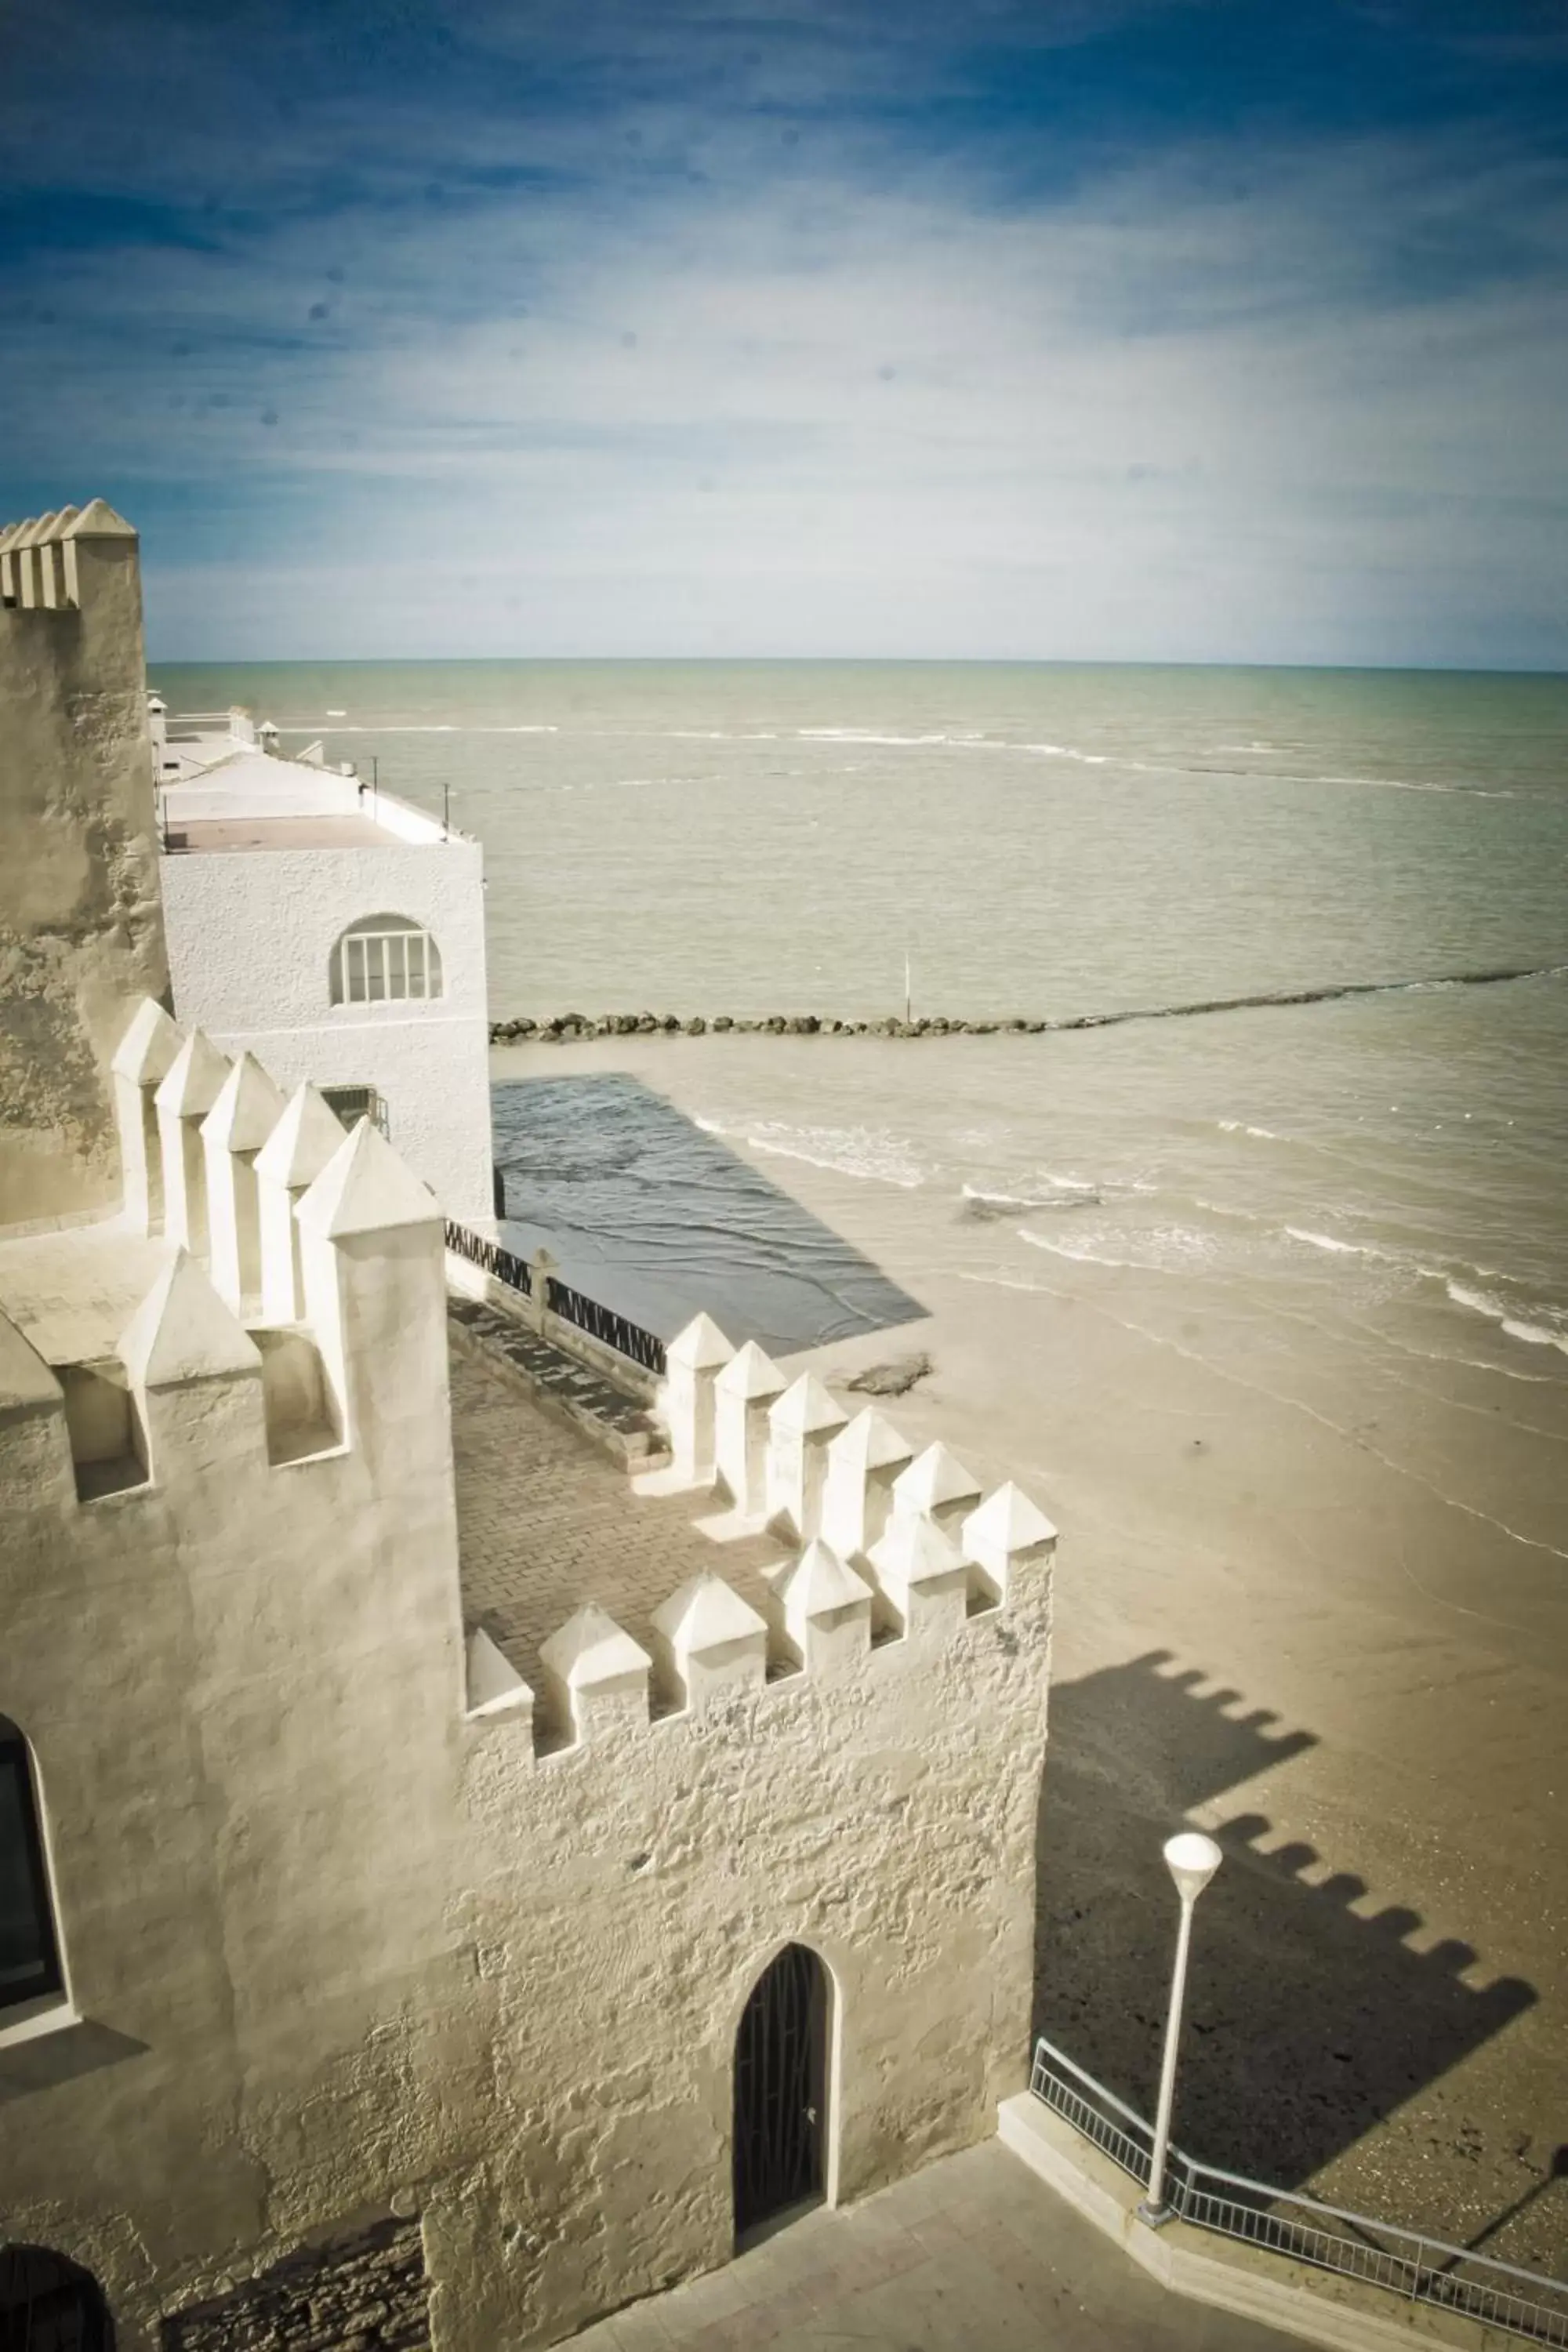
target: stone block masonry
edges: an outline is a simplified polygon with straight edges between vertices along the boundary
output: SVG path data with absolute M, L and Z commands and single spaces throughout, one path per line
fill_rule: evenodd
M 161 2332 L 163 2352 L 422 2352 L 430 2343 L 428 2293 L 420 2226 L 417 2220 L 388 2219 L 351 2238 L 317 2248 L 305 2248 L 223 2296 L 186 2307 L 165 2317 Z
M 133 1000 L 165 991 L 168 971 L 157 881 L 151 740 L 146 714 L 137 533 L 98 499 L 0 532 L 0 1229 L 104 1210 L 119 1197 L 120 1176 L 108 1065 Z

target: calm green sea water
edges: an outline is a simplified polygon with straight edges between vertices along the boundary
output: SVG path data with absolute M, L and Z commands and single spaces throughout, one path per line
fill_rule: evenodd
M 1378 977 L 1417 981 L 1497 965 L 1568 963 L 1568 679 L 1436 674 L 909 665 L 438 664 L 157 669 L 173 709 L 241 700 L 298 748 L 312 738 L 433 809 L 449 785 L 453 817 L 486 844 L 492 1009 L 876 1013 L 898 1009 L 909 950 L 918 1009 L 964 1016 L 1049 1015 Z M 825 1043 L 813 1059 L 711 1061 L 711 1124 L 877 1183 L 1022 1203 L 1005 1253 L 1019 1268 L 1053 1254 L 1215 1277 L 1286 1274 L 1358 1310 L 1395 1291 L 1456 1346 L 1554 1382 L 1568 1372 L 1568 975 L 1487 989 L 1457 988 L 1116 1031 L 1014 1051 L 967 1045 L 906 1048 L 850 1067 Z M 1530 1514 L 1539 1541 L 1562 1498 L 1543 1464 Z M 637 1188 L 602 1217 L 637 1227 Z M 977 1249 L 977 1226 L 939 1246 Z M 645 1311 L 659 1302 L 626 1268 Z
M 284 729 L 286 749 L 321 734 L 330 756 L 377 761 L 384 782 L 433 806 L 448 782 L 455 818 L 488 846 L 493 1006 L 503 1012 L 643 1004 L 684 1011 L 875 1013 L 897 1008 L 906 945 L 924 1007 L 960 1014 L 1051 1013 L 1330 979 L 1551 957 L 1568 945 L 1563 888 L 1568 822 L 1568 680 L 1428 675 L 966 666 L 446 664 L 156 671 L 174 705 L 240 699 Z

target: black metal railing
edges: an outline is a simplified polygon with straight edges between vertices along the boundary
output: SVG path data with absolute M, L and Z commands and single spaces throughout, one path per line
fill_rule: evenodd
M 1164 2202 L 1184 2222 L 1398 2294 L 1406 2301 L 1429 2303 L 1544 2347 L 1568 2347 L 1568 2283 L 1501 2263 L 1467 2249 L 1203 2163 L 1171 2147 Z M 1031 2092 L 1142 2187 L 1150 2184 L 1153 2133 L 1147 2121 L 1043 2036 L 1037 2042 L 1030 2084 Z
M 657 1336 L 552 1276 L 547 1276 L 545 1297 L 537 1304 L 647 1371 L 662 1377 L 667 1368 L 665 1345 Z M 537 1297 L 530 1263 L 498 1243 L 476 1234 L 450 1219 L 445 1224 L 446 1246 L 507 1286 L 531 1299 Z
M 549 1310 L 648 1371 L 663 1376 L 667 1366 L 665 1344 L 649 1332 L 552 1276 L 548 1279 L 547 1302 Z
M 529 1297 L 532 1296 L 532 1278 L 528 1262 L 496 1242 L 476 1234 L 449 1219 L 445 1223 L 446 1247 L 508 1286 Z

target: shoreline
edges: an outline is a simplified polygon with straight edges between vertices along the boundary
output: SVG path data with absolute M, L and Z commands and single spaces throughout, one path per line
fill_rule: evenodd
M 1159 1276 L 1053 1257 L 1016 1285 L 978 1277 L 942 1255 L 957 1212 L 942 1196 L 791 1160 L 781 1188 L 868 1255 L 926 1309 L 921 1319 L 798 1354 L 831 1383 L 921 1349 L 933 1371 L 879 1409 L 917 1443 L 940 1437 L 988 1484 L 1015 1475 L 1061 1528 L 1049 1757 L 1040 1832 L 1039 2028 L 1146 2105 L 1173 1926 L 1157 1861 L 1160 1839 L 1184 1820 L 1219 1832 L 1228 1858 L 1202 1920 L 1180 2137 L 1209 2160 L 1268 2179 L 1308 2179 L 1331 2200 L 1458 2241 L 1489 2230 L 1522 2197 L 1525 2217 L 1488 2240 L 1486 2252 L 1550 2270 L 1568 2253 L 1568 2206 L 1548 2180 L 1568 2053 L 1557 1800 L 1563 1768 L 1560 1677 L 1568 1595 L 1556 1565 L 1469 1523 L 1434 1486 L 1259 1372 L 1248 1318 L 1218 1287 L 1165 1299 Z M 493 1052 L 496 1079 L 625 1072 L 696 1118 L 720 1061 L 766 1088 L 811 1050 L 724 1032 L 702 1048 L 645 1034 Z M 740 1139 L 731 1147 L 778 1185 L 780 1162 Z M 871 1036 L 857 1047 L 857 1067 L 881 1070 L 885 1045 Z

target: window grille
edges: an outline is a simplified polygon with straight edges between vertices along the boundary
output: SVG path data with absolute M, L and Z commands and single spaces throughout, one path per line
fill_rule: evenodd
M 379 1003 L 440 998 L 444 992 L 441 959 L 435 940 L 422 927 L 404 918 L 384 914 L 371 917 L 347 929 L 333 949 L 331 968 L 331 1000 L 333 1004 Z
M 59 1991 L 62 1982 L 33 1776 L 26 1742 L 13 1722 L 0 1716 L 0 2015 L 6 2008 Z
M 358 1085 L 321 1087 L 322 1098 L 346 1129 L 352 1129 L 361 1118 L 369 1118 L 384 1138 L 389 1135 L 389 1121 L 386 1103 L 374 1088 L 368 1086 Z

